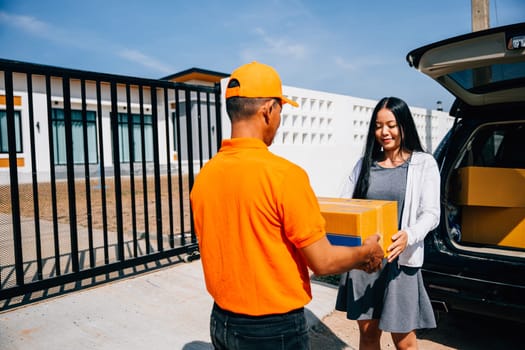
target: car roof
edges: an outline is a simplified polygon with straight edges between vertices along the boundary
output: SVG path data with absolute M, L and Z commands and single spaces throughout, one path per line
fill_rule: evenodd
M 525 102 L 525 22 L 474 32 L 444 40 L 415 49 L 408 53 L 406 57 L 408 64 L 434 79 L 448 90 L 460 101 L 471 106 L 480 106 L 504 103 Z

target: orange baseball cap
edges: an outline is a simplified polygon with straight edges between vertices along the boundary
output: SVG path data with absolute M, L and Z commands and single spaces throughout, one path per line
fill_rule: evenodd
M 226 88 L 226 99 L 232 97 L 265 98 L 277 98 L 281 99 L 282 103 L 288 103 L 293 106 L 298 107 L 298 103 L 292 100 L 287 98 L 282 95 L 282 85 L 281 80 L 276 70 L 270 66 L 255 61 L 241 66 L 235 70 L 233 72 L 230 77 L 230 81 L 237 80 L 240 86 L 230 87 Z

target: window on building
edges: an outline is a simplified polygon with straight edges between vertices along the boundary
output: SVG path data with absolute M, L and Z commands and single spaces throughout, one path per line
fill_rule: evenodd
M 140 115 L 136 114 L 131 115 L 132 120 L 133 150 L 133 162 L 142 162 L 142 142 L 144 142 L 145 156 L 145 160 L 149 162 L 153 161 L 153 138 L 152 115 L 144 115 L 143 119 L 144 135 L 144 141 L 142 138 L 142 134 L 141 130 L 142 124 Z M 118 113 L 119 150 L 120 160 L 123 163 L 130 163 L 130 144 L 128 128 L 128 114 L 124 113 Z
M 65 124 L 63 109 L 53 109 L 52 118 L 53 137 L 54 147 L 53 151 L 54 153 L 55 165 L 67 165 L 66 153 Z M 82 111 L 72 109 L 71 113 L 72 137 L 73 143 L 72 147 L 74 164 L 84 164 L 84 135 L 82 117 Z M 93 111 L 87 111 L 86 120 L 86 126 L 88 150 L 88 160 L 90 164 L 98 164 L 96 125 L 96 113 Z
M 9 153 L 8 137 L 7 118 L 7 114 L 5 110 L 1 110 L 0 113 L 0 153 Z M 15 129 L 16 151 L 18 153 L 22 153 L 23 149 L 22 148 L 22 143 L 21 122 L 20 111 L 14 111 L 15 125 Z

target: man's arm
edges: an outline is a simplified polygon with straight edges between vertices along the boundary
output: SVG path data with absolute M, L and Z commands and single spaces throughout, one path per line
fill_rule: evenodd
M 336 246 L 331 244 L 326 237 L 326 236 L 313 243 L 308 246 L 301 249 L 302 253 L 305 258 L 310 269 L 318 276 L 343 273 L 352 269 L 360 269 L 370 273 L 380 269 L 382 260 L 384 256 L 383 250 L 378 243 L 379 239 L 379 235 L 375 235 L 366 239 L 361 246 L 355 247 Z

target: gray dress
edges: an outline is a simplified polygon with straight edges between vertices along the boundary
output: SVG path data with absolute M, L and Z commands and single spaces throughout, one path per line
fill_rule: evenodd
M 385 258 L 382 270 L 369 274 L 360 270 L 353 270 L 342 275 L 340 282 L 336 303 L 336 310 L 347 312 L 347 319 L 362 320 L 379 319 L 379 328 L 384 331 L 398 333 L 406 333 L 416 329 L 436 327 L 435 318 L 429 298 L 424 287 L 420 268 L 400 266 L 397 259 L 389 264 Z M 394 200 L 398 202 L 398 222 L 401 222 L 409 161 L 395 168 L 382 168 L 375 162 L 371 168 L 369 190 L 367 194 L 367 199 Z

